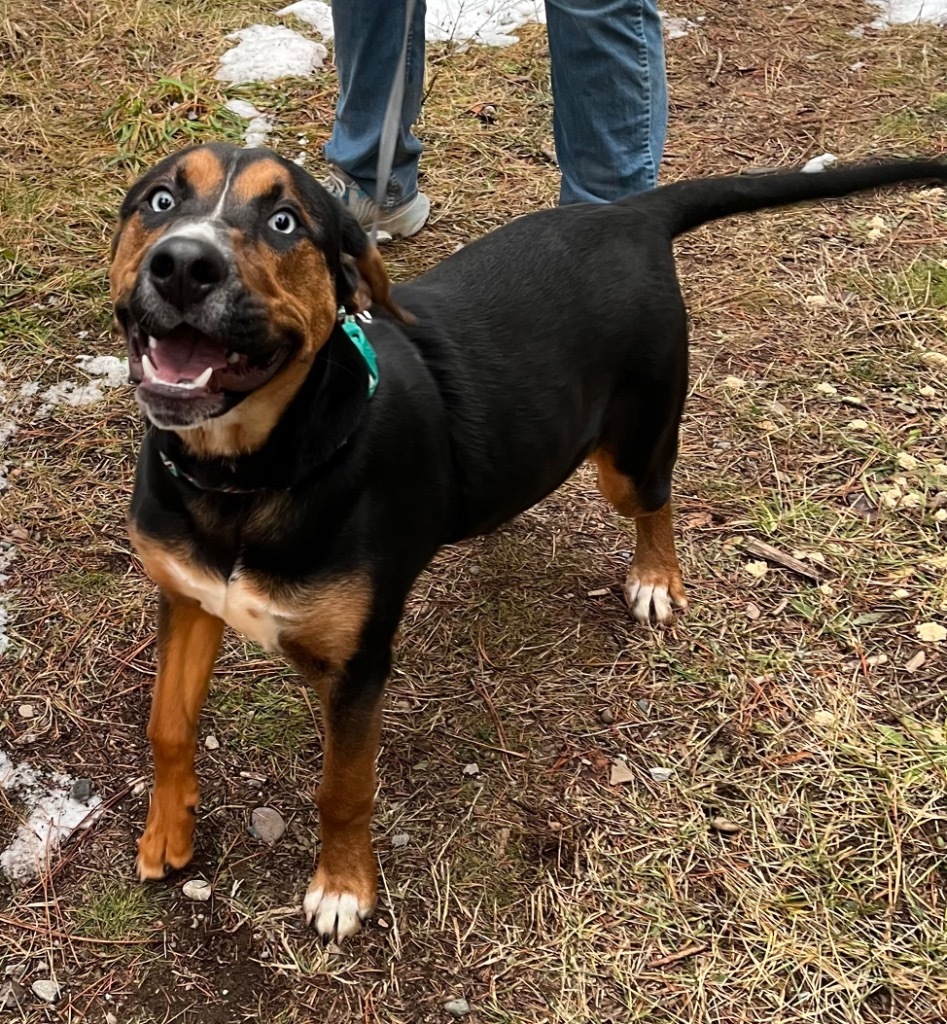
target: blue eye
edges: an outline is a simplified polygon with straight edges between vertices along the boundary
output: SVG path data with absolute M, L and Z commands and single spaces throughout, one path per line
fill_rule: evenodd
M 176 204 L 174 197 L 168 189 L 162 188 L 154 192 L 149 199 L 149 204 L 152 210 L 160 213 L 167 212 L 172 209 Z
M 281 210 L 274 214 L 268 221 L 268 226 L 273 230 L 279 233 L 286 234 L 290 234 L 297 228 L 297 221 L 293 214 L 285 210 Z

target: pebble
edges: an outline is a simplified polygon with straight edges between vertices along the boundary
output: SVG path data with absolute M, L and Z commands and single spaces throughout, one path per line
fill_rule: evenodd
M 105 1020 L 106 1024 L 118 1024 L 118 1020 L 116 1016 L 110 1012 L 105 1013 Z
M 470 1007 L 466 999 L 460 998 L 448 1001 L 444 1005 L 444 1009 L 453 1016 L 458 1018 L 466 1015 L 470 1013 Z
M 603 724 L 609 725 L 614 723 L 616 719 L 614 711 L 609 708 L 605 708 L 600 713 L 600 719 Z
M 478 764 L 474 762 L 475 763 L 470 763 L 464 766 L 462 773 L 467 776 L 475 776 L 480 774 L 480 770 Z
M 33 705 L 24 703 L 18 707 L 18 713 L 21 718 L 28 719 L 32 719 L 35 715 L 35 709 Z
M 406 846 L 409 841 L 409 835 L 405 833 L 401 833 L 393 835 L 391 842 L 393 848 L 401 848 Z
M 186 898 L 197 901 L 204 902 L 208 901 L 212 895 L 213 889 L 212 884 L 208 881 L 200 878 L 196 878 L 185 882 L 182 888 L 182 892 Z
M 648 770 L 653 780 L 657 782 L 666 782 L 670 780 L 674 774 L 674 769 L 665 767 L 650 767 Z
M 216 737 L 212 734 L 206 736 L 204 743 L 205 748 L 209 750 L 219 750 L 220 744 Z
M 9 1010 L 17 1008 L 22 1002 L 25 995 L 25 989 L 16 981 L 12 980 L 0 985 L 0 1010 Z
M 716 816 L 710 822 L 710 827 L 716 831 L 726 834 L 733 834 L 740 831 L 740 826 L 737 824 L 722 816 Z
M 251 814 L 251 822 L 248 830 L 250 835 L 267 843 L 272 844 L 279 840 L 285 832 L 286 826 L 282 816 L 275 808 L 265 806 L 255 808 Z
M 137 797 L 143 795 L 147 788 L 147 783 L 144 781 L 139 781 L 133 785 L 131 789 L 131 795 Z
M 60 986 L 56 981 L 48 979 L 41 979 L 32 983 L 31 988 L 35 995 L 40 999 L 49 1003 L 54 1003 L 59 999 L 61 992 Z
M 84 803 L 88 801 L 92 794 L 92 782 L 88 779 L 77 779 L 72 785 L 70 792 L 70 796 L 73 800 Z

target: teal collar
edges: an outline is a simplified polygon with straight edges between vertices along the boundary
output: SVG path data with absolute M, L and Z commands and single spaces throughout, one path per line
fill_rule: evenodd
M 369 339 L 356 321 L 356 316 L 350 315 L 345 315 L 341 322 L 341 326 L 365 362 L 368 372 L 368 397 L 371 398 L 374 394 L 379 381 L 379 373 L 376 355 Z M 370 322 L 372 318 L 369 312 L 357 313 L 358 318 L 366 322 Z

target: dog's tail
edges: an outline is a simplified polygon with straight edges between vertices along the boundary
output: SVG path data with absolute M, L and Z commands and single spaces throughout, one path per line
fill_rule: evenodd
M 658 188 L 653 192 L 635 196 L 623 201 L 640 205 L 642 201 L 666 224 L 672 238 L 710 221 L 735 214 L 811 200 L 840 197 L 859 191 L 907 181 L 947 182 L 947 162 L 898 160 L 814 173 L 797 172 L 758 176 L 731 176 L 683 181 Z

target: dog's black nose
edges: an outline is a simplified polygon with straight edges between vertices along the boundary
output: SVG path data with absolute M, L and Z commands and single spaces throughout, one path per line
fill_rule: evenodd
M 162 297 L 179 309 L 183 310 L 202 301 L 228 277 L 228 264 L 222 252 L 209 240 L 181 235 L 171 237 L 158 243 L 153 250 L 148 262 L 147 272 L 155 288 Z

